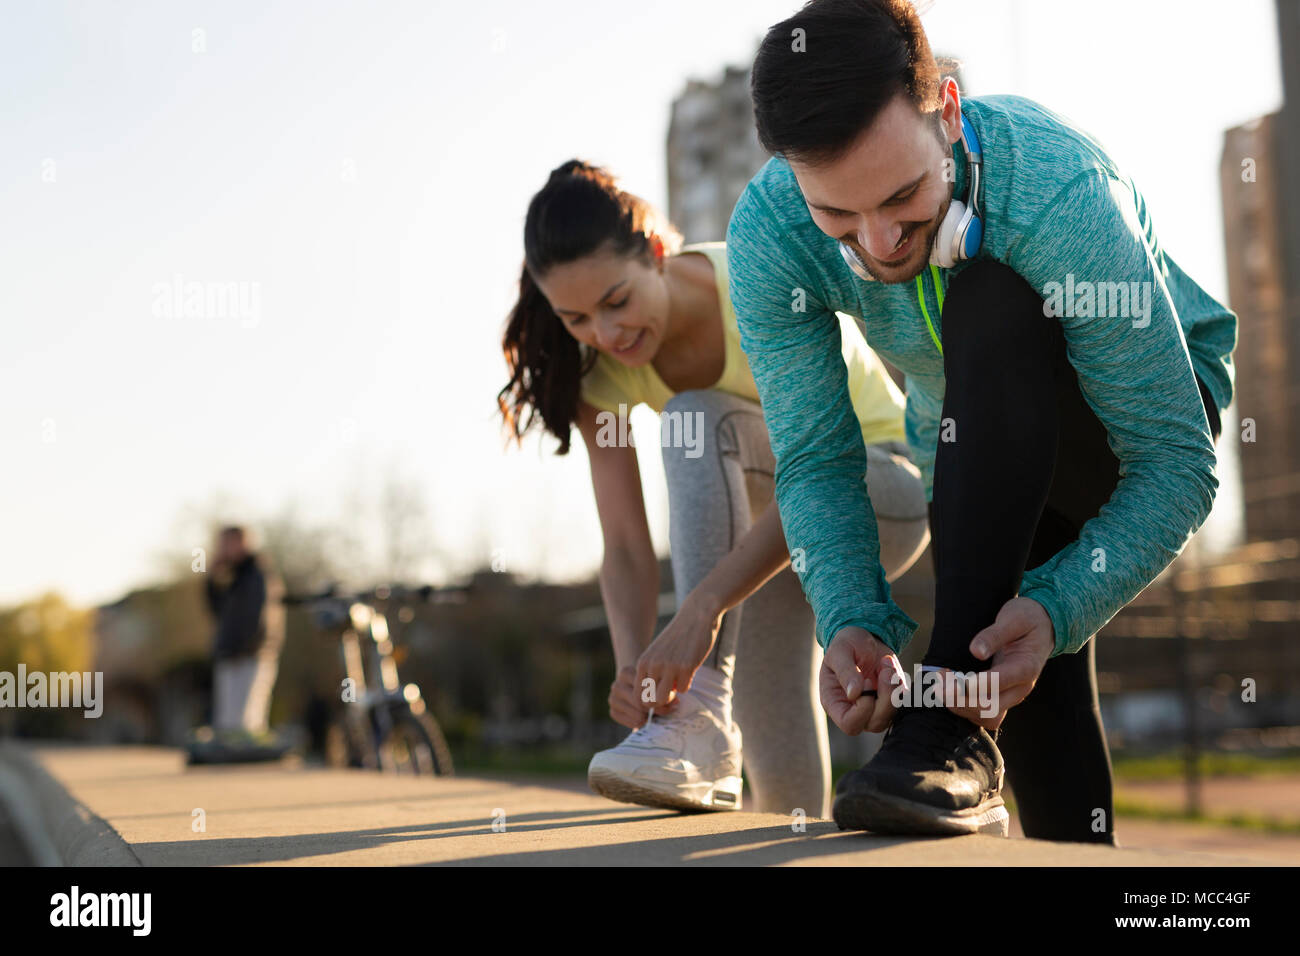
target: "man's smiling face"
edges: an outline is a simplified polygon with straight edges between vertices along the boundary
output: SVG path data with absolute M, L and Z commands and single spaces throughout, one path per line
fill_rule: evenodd
M 960 102 L 956 84 L 949 80 L 944 86 L 943 107 L 936 114 L 922 115 L 906 93 L 895 96 L 871 124 L 844 153 L 831 162 L 811 165 L 793 159 L 789 161 L 814 221 L 824 233 L 853 247 L 873 277 L 888 284 L 911 281 L 925 269 L 940 224 L 949 207 L 954 186 L 951 168 L 952 145 L 960 138 Z

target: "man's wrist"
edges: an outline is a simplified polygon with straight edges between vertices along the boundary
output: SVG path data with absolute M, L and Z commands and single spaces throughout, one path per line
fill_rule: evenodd
M 878 635 L 872 631 L 859 625 L 847 625 L 838 629 L 832 637 L 830 643 L 842 635 L 847 634 L 851 636 L 864 636 L 873 640 L 882 645 L 889 653 L 894 653 L 891 647 Z
M 906 637 L 897 642 L 898 646 L 894 646 L 894 641 L 889 640 L 887 633 L 883 633 L 875 623 L 869 622 L 861 622 L 849 624 L 843 624 L 834 631 L 827 632 L 827 640 L 822 649 L 828 648 L 843 631 L 857 631 L 861 633 L 866 633 L 885 646 L 889 653 L 894 654 L 901 653 L 907 643 Z M 914 624 L 910 618 L 906 618 L 907 622 Z
M 1043 608 L 1050 625 L 1052 647 L 1049 655 L 1049 659 L 1072 652 L 1068 645 L 1068 631 L 1057 626 L 1057 618 L 1060 614 L 1049 592 L 1043 588 L 1038 587 L 1028 589 L 1028 593 L 1022 592 L 1019 596 L 1033 601 Z

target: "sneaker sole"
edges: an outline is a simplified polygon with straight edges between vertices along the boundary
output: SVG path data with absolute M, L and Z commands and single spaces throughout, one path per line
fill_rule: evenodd
M 1009 832 L 1009 816 L 1001 796 L 995 796 L 976 807 L 961 811 L 944 810 L 891 795 L 870 791 L 863 791 L 838 795 L 833 802 L 832 817 L 840 829 L 868 830 L 875 833 L 897 835 L 961 835 L 977 833 L 1007 837 Z
M 647 781 L 633 781 L 611 770 L 597 767 L 589 770 L 588 783 L 594 792 L 614 801 L 647 806 L 681 810 L 725 811 L 741 810 L 741 782 L 739 778 L 726 778 L 717 782 L 657 788 Z

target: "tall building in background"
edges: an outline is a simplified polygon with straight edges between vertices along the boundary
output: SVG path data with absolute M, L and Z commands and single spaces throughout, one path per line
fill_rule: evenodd
M 1285 266 L 1284 234 L 1286 206 L 1282 190 L 1287 171 L 1296 167 L 1286 164 L 1280 134 L 1284 113 L 1274 113 L 1226 131 L 1220 169 L 1230 305 L 1239 317 L 1238 345 L 1234 355 L 1237 412 L 1244 426 L 1240 433 L 1223 437 L 1239 445 L 1247 541 L 1300 535 L 1300 450 L 1294 437 L 1300 429 L 1300 368 L 1295 361 L 1297 317 L 1288 309 L 1288 281 L 1295 282 Z M 1254 422 L 1252 437 L 1247 426 Z
M 1224 437 L 1239 439 L 1247 540 L 1254 541 L 1300 537 L 1300 366 L 1300 193 L 1294 174 L 1300 164 L 1300 5 L 1293 0 L 1279 0 L 1277 6 L 1284 100 L 1280 111 L 1226 131 L 1220 169 L 1230 304 L 1239 317 L 1239 340 L 1235 356 L 1238 417 L 1255 421 L 1254 442 L 1242 440 L 1242 435 Z
M 687 242 L 724 240 L 732 209 L 751 178 L 770 157 L 758 142 L 749 89 L 749 69 L 727 67 L 720 82 L 689 81 L 685 90 L 673 101 L 667 143 L 668 214 Z

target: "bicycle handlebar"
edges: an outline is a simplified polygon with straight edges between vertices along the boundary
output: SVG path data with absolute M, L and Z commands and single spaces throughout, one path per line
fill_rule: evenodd
M 430 585 L 411 588 L 400 586 L 380 586 L 369 590 L 354 592 L 341 592 L 332 587 L 314 594 L 285 594 L 282 599 L 284 604 L 297 606 L 325 602 L 339 602 L 371 604 L 376 602 L 405 601 L 431 603 L 441 594 L 455 594 L 463 592 L 465 588 L 451 588 L 439 589 Z

